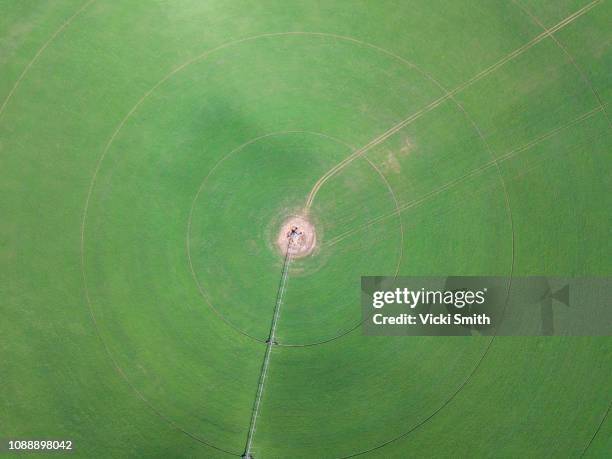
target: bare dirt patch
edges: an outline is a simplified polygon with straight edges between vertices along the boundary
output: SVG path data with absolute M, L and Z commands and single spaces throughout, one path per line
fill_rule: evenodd
M 284 255 L 288 247 L 290 255 L 294 258 L 304 257 L 310 255 L 316 247 L 316 233 L 314 225 L 304 216 L 294 215 L 286 219 L 282 224 L 276 239 L 276 243 L 279 251 Z

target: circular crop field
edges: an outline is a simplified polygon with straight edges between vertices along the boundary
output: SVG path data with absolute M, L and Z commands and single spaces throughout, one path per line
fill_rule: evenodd
M 70 439 L 81 457 L 468 457 L 605 457 L 611 450 L 610 402 L 612 343 L 608 337 L 373 337 L 362 334 L 360 276 L 610 276 L 612 45 L 610 1 L 573 0 L 346 2 L 219 1 L 115 2 L 104 0 L 0 1 L 0 232 L 1 282 L 0 437 Z

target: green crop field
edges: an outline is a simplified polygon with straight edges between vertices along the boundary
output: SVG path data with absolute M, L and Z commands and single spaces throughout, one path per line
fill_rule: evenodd
M 71 439 L 77 457 L 223 457 L 251 455 L 255 458 L 532 457 L 611 457 L 612 343 L 609 337 L 371 337 L 361 333 L 360 276 L 489 275 L 611 276 L 612 199 L 612 2 L 608 0 L 357 0 L 353 1 L 209 0 L 0 0 L 0 439 Z M 283 223 L 293 216 L 306 217 L 317 237 L 306 256 L 286 257 L 277 242 Z

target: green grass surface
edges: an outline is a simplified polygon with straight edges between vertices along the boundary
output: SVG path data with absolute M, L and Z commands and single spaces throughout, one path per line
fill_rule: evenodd
M 359 281 L 360 275 L 610 275 L 612 45 L 610 1 L 341 1 L 325 2 L 237 1 L 0 1 L 0 368 L 0 438 L 70 438 L 79 457 L 239 457 L 244 450 L 283 260 L 273 242 L 285 216 L 300 211 L 317 180 L 349 154 L 415 113 L 414 120 L 327 180 L 314 198 L 311 216 L 317 227 L 319 246 L 312 256 L 293 261 L 276 337 L 283 346 L 273 348 L 253 445 L 254 457 L 431 457 L 608 457 L 612 448 L 609 418 L 612 346 L 609 338 L 364 337 L 360 332 Z M 566 25 L 561 21 L 591 5 Z M 550 38 L 545 30 L 563 24 Z

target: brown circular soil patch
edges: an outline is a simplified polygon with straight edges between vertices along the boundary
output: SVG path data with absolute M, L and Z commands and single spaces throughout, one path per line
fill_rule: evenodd
M 276 240 L 277 246 L 280 252 L 284 255 L 289 246 L 289 254 L 294 258 L 298 258 L 307 256 L 311 254 L 316 246 L 316 233 L 314 225 L 306 218 L 302 216 L 294 215 L 285 220 L 282 224 Z M 294 233 L 292 235 L 292 229 L 295 229 Z

